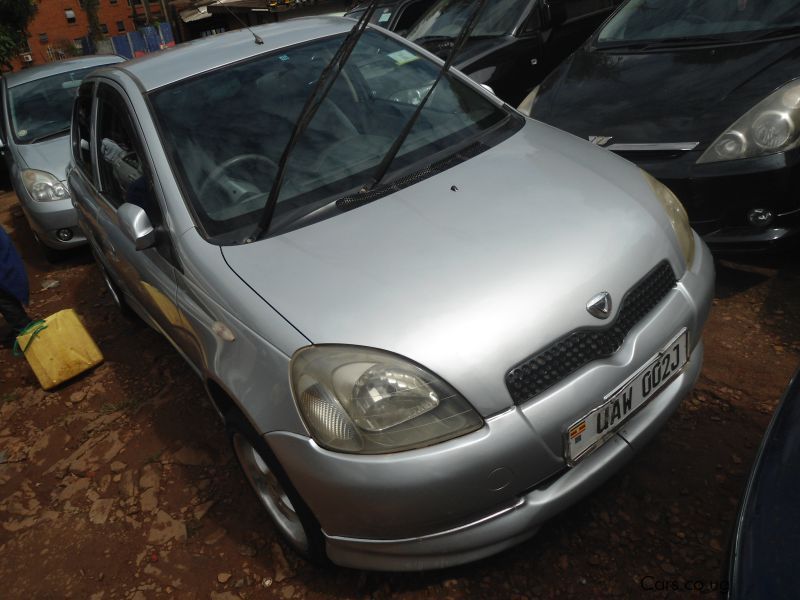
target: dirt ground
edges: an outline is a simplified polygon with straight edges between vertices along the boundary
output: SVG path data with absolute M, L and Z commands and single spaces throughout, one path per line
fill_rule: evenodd
M 477 598 L 648 597 L 701 595 L 719 589 L 726 547 L 743 484 L 770 415 L 799 362 L 800 324 L 797 320 L 800 279 L 798 252 L 760 259 L 718 261 L 717 293 L 706 334 L 706 362 L 697 387 L 653 443 L 624 470 L 589 497 L 544 526 L 532 540 L 491 558 L 463 567 L 417 574 L 372 573 L 310 565 L 282 546 L 239 471 L 221 425 L 189 367 L 156 333 L 119 315 L 88 252 L 76 251 L 54 267 L 44 260 L 11 193 L 1 193 L 0 222 L 12 234 L 29 268 L 32 294 L 31 313 L 43 317 L 68 306 L 76 309 L 105 355 L 105 363 L 87 375 L 48 394 L 40 390 L 25 360 L 0 347 L 0 598 L 91 598 L 95 599 L 204 598 L 223 600 L 239 598 L 315 599 L 320 598 Z

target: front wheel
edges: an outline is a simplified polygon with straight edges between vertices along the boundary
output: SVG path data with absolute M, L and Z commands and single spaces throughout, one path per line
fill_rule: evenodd
M 296 491 L 266 443 L 238 413 L 226 415 L 226 425 L 232 446 L 241 467 L 257 498 L 286 542 L 298 553 L 315 562 L 325 562 L 324 540 L 321 530 L 312 513 Z

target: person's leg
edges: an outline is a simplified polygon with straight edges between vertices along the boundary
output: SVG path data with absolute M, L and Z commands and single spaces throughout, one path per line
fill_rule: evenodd
M 11 327 L 15 334 L 18 333 L 27 326 L 31 319 L 27 314 L 22 305 L 15 297 L 0 289 L 0 312 Z

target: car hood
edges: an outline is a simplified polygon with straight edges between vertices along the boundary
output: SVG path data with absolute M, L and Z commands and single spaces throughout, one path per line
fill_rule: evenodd
M 701 142 L 705 147 L 747 111 L 782 84 L 798 76 L 797 62 L 800 57 L 800 38 L 774 42 L 677 49 L 668 51 L 630 52 L 592 50 L 588 43 L 543 82 L 531 116 L 585 138 L 592 136 L 611 136 L 614 143 Z
M 681 263 L 672 231 L 651 191 L 635 166 L 604 150 L 535 121 L 528 121 L 523 129 L 504 142 L 455 167 L 360 208 L 258 243 L 222 247 L 223 257 L 240 278 L 315 344 L 348 344 L 385 349 L 416 361 L 460 390 L 485 417 L 505 409 L 513 403 L 503 383 L 509 368 L 573 329 L 603 324 L 586 311 L 587 300 L 604 290 L 617 300 L 663 258 L 670 258 L 678 275 Z
M 24 168 L 34 169 L 49 172 L 62 181 L 66 180 L 66 170 L 69 160 L 69 136 L 65 135 L 60 137 L 31 144 L 20 144 L 15 147 L 25 164 Z

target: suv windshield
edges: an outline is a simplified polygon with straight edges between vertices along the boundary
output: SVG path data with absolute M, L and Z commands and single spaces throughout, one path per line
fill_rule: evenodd
M 60 135 L 64 135 L 69 132 L 73 102 L 83 77 L 97 67 L 89 67 L 51 76 L 15 86 L 8 89 L 8 105 L 11 125 L 15 139 L 20 143 L 32 143 Z
M 439 0 L 408 33 L 407 38 L 418 43 L 428 39 L 441 37 L 452 38 L 457 36 L 474 9 L 474 0 Z M 486 4 L 479 16 L 471 37 L 498 37 L 512 34 L 515 25 L 520 21 L 523 13 L 530 4 L 530 0 L 494 0 Z
M 253 227 L 258 222 L 276 173 L 276 168 L 300 112 L 319 75 L 341 43 L 341 35 L 263 55 L 175 84 L 151 94 L 153 108 L 168 154 L 176 166 L 194 212 L 209 235 L 218 236 Z M 366 184 L 437 74 L 439 67 L 408 47 L 375 31 L 365 32 L 345 67 L 290 156 L 273 221 L 278 227 L 307 214 Z M 433 154 L 454 152 L 511 115 L 457 79 L 446 75 L 437 87 L 393 163 L 391 172 L 427 166 Z
M 788 29 L 800 26 L 800 6 L 796 0 L 631 0 L 608 22 L 598 35 L 597 41 L 602 43 L 637 42 L 679 40 L 698 38 L 736 38 L 736 34 Z

